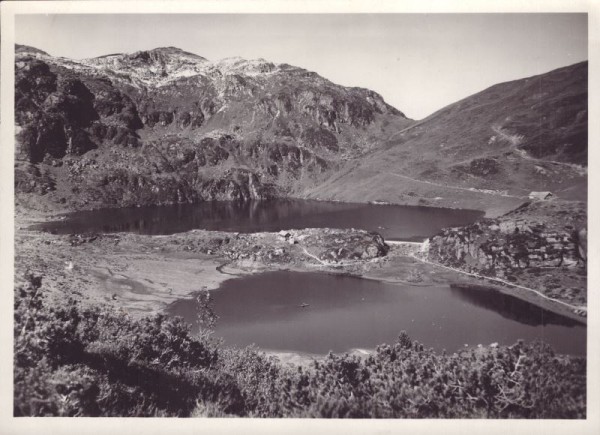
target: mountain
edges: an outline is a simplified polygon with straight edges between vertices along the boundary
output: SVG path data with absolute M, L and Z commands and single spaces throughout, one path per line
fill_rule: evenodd
M 421 203 L 493 208 L 497 202 L 514 203 L 531 191 L 550 190 L 562 198 L 587 200 L 587 93 L 588 63 L 583 62 L 540 75 L 496 85 L 448 106 L 419 122 L 390 136 L 385 144 L 357 161 L 348 163 L 336 176 L 310 192 L 310 196 L 328 199 L 347 200 L 355 195 L 371 200 L 382 200 L 402 203 L 418 197 Z
M 39 168 L 55 182 L 48 197 L 80 207 L 93 206 L 155 204 L 220 199 L 243 199 L 298 195 L 308 186 L 317 185 L 345 161 L 354 159 L 381 144 L 388 135 L 413 123 L 374 92 L 364 89 L 338 86 L 312 72 L 285 64 L 275 64 L 262 60 L 226 59 L 217 62 L 171 47 L 126 54 L 114 54 L 78 61 L 57 57 L 26 46 L 16 46 L 16 117 L 19 167 L 17 185 L 26 188 L 31 185 L 29 176 L 36 173 L 26 162 Z
M 341 87 L 312 72 L 286 64 L 236 58 L 212 61 L 174 47 L 77 60 L 55 57 L 35 48 L 16 45 L 15 95 L 17 134 L 16 192 L 41 194 L 51 203 L 62 203 L 74 208 L 176 203 L 218 199 L 253 199 L 286 196 L 353 201 L 387 201 L 392 203 L 485 209 L 492 214 L 516 207 L 531 190 L 551 190 L 558 196 L 580 199 L 585 196 L 587 148 L 587 62 L 526 79 L 500 84 L 453 104 L 416 123 L 386 103 L 380 95 L 368 89 Z

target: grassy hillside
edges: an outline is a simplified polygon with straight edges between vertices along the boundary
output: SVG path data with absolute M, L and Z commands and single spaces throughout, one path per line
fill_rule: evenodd
M 485 207 L 495 200 L 510 201 L 510 196 L 521 197 L 535 190 L 550 190 L 567 199 L 586 200 L 587 194 L 587 61 L 537 76 L 496 85 L 444 108 L 416 124 L 391 135 L 384 146 L 371 152 L 359 161 L 349 163 L 327 182 L 308 192 L 308 196 L 335 199 L 345 199 L 354 194 L 369 198 L 397 202 L 420 196 L 429 202 L 450 205 L 479 202 Z M 468 192 L 473 188 L 492 192 Z

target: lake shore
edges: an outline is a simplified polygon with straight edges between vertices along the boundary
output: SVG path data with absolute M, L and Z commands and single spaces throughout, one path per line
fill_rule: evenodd
M 376 243 L 356 238 L 351 230 L 314 229 L 291 233 L 286 237 L 279 233 L 260 233 L 244 234 L 197 230 L 165 236 L 155 236 L 126 233 L 74 237 L 27 230 L 30 223 L 46 221 L 53 215 L 22 211 L 17 215 L 15 235 L 15 267 L 17 276 L 27 270 L 43 276 L 45 285 L 58 302 L 71 296 L 93 304 L 102 303 L 127 312 L 140 315 L 162 312 L 169 304 L 179 299 L 189 298 L 202 289 L 217 289 L 224 281 L 246 275 L 278 270 L 305 271 L 340 274 L 404 285 L 426 287 L 440 284 L 491 288 L 585 324 L 587 319 L 565 306 L 519 288 L 471 276 L 419 261 L 414 256 L 421 246 L 417 243 L 393 243 L 385 255 L 376 255 L 369 259 L 324 261 L 320 259 L 328 248 L 321 246 L 331 242 L 332 238 L 343 243 Z

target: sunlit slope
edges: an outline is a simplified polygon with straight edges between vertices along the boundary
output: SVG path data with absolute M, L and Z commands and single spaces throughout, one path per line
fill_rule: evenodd
M 585 200 L 587 193 L 587 61 L 534 77 L 499 84 L 444 108 L 412 126 L 392 134 L 385 145 L 357 161 L 351 162 L 341 171 L 316 189 L 307 192 L 307 196 L 343 200 L 359 197 L 365 199 L 453 206 L 482 204 L 485 209 L 526 196 L 531 191 L 548 190 L 563 198 Z

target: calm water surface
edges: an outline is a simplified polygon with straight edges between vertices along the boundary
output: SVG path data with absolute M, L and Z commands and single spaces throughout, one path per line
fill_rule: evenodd
M 496 342 L 509 345 L 522 338 L 527 342 L 537 339 L 547 342 L 559 353 L 586 354 L 586 327 L 578 322 L 562 317 L 510 296 L 491 290 L 444 286 L 432 287 L 403 286 L 356 278 L 319 273 L 279 272 L 266 273 L 227 281 L 217 290 L 211 291 L 219 318 L 215 331 L 228 345 L 245 346 L 253 343 L 264 349 L 324 354 L 329 351 L 341 352 L 356 348 L 374 349 L 377 344 L 394 342 L 401 330 L 406 330 L 412 338 L 437 350 L 455 351 L 467 344 L 471 346 Z M 168 314 L 181 316 L 190 323 L 195 324 L 197 306 L 194 300 L 179 300 L 168 308 Z
M 469 224 L 483 216 L 482 212 L 471 210 L 457 210 L 422 207 L 327 202 L 306 200 L 271 200 L 267 201 L 233 202 L 207 202 L 196 204 L 96 210 L 78 212 L 66 215 L 66 220 L 42 224 L 36 228 L 63 234 L 82 232 L 134 232 L 142 234 L 170 234 L 197 229 L 240 232 L 278 231 L 284 229 L 323 228 L 356 228 L 379 232 L 385 239 L 408 240 L 419 240 L 437 233 L 441 228 Z
M 401 330 L 406 330 L 412 338 L 438 350 L 455 351 L 463 346 L 492 343 L 513 344 L 520 338 L 529 341 L 541 338 L 561 353 L 585 354 L 586 327 L 582 325 L 493 290 L 457 288 L 441 285 L 437 287 L 412 287 L 317 273 L 273 272 L 226 281 L 219 290 L 212 291 L 219 320 L 215 332 L 229 344 L 243 346 L 254 343 L 265 349 L 323 354 L 329 351 L 340 352 L 356 348 L 374 348 L 377 344 L 394 342 Z M 64 220 L 42 225 L 41 229 L 59 233 L 88 232 L 134 232 L 144 234 L 169 234 L 197 229 L 243 232 L 273 231 L 314 227 L 357 228 L 380 232 L 386 239 L 419 240 L 437 233 L 443 227 L 465 225 L 478 219 L 484 214 L 479 211 L 384 205 L 337 203 L 300 200 L 274 200 L 247 203 L 207 202 L 200 204 L 102 210 L 73 213 Z M 181 300 L 169 307 L 169 313 L 182 316 L 192 324 L 196 318 L 196 305 L 194 300 Z

